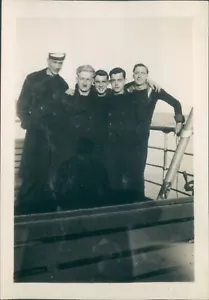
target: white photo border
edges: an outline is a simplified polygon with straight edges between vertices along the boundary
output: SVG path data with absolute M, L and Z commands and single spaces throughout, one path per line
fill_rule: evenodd
M 208 3 L 204 1 L 164 1 L 160 2 L 134 1 L 103 1 L 99 2 L 89 1 L 71 1 L 34 1 L 2 0 L 2 69 L 1 110 L 1 250 L 0 277 L 1 299 L 126 299 L 208 299 L 207 284 L 209 280 L 208 273 L 208 152 L 208 75 L 207 71 L 208 61 L 208 40 L 207 35 L 208 17 L 207 13 Z M 91 17 L 125 17 L 132 11 L 131 17 L 189 17 L 193 18 L 193 79 L 194 111 L 194 156 L 195 204 L 195 283 L 140 283 L 118 284 L 88 284 L 22 283 L 13 283 L 13 236 L 13 228 L 14 224 L 13 215 L 14 160 L 15 112 L 14 102 L 15 94 L 15 71 L 16 59 L 15 55 L 16 39 L 16 19 L 22 17 L 33 18 L 42 17 L 46 18 L 53 17 L 69 18 L 78 16 L 82 18 Z

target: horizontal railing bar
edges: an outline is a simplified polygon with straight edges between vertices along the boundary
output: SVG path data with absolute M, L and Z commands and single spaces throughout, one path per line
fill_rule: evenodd
M 153 146 L 148 146 L 149 149 L 152 149 L 165 151 L 165 149 L 161 147 Z
M 146 163 L 147 166 L 153 166 L 154 167 L 163 169 L 163 166 L 157 165 L 156 164 Z M 164 169 L 167 170 L 167 169 L 168 168 Z
M 159 126 L 151 125 L 150 128 L 150 130 L 161 131 L 166 134 L 170 133 L 175 131 L 174 126 Z
M 160 168 L 166 170 L 168 170 L 168 168 L 163 168 L 163 166 L 158 165 L 150 163 L 146 163 L 146 165 L 155 167 Z M 15 159 L 15 169 L 19 168 L 19 165 L 21 161 L 20 159 L 16 160 L 18 159 Z M 189 173 L 187 173 L 187 175 L 191 176 L 195 176 L 193 174 Z M 183 172 L 182 171 L 178 171 L 178 173 L 183 174 Z
M 192 153 L 184 152 L 184 156 L 185 155 L 193 156 L 195 154 Z M 174 153 L 176 152 L 176 150 L 168 149 L 166 151 Z
M 186 172 L 187 175 L 191 177 L 194 177 L 194 175 L 190 173 L 188 173 Z M 183 175 L 184 173 L 185 172 L 179 171 L 178 172 L 178 173 Z
M 153 146 L 148 146 L 149 149 L 160 150 L 164 151 L 165 152 L 170 152 L 175 153 L 176 150 L 169 149 L 165 149 L 161 147 Z M 195 154 L 186 152 L 183 154 L 186 155 L 193 156 Z
M 185 195 L 187 196 L 191 196 L 191 194 L 181 191 L 177 189 L 171 188 L 171 190 Z
M 162 184 L 152 181 L 153 180 L 144 179 L 145 182 L 151 183 L 156 185 L 161 186 Z
M 163 168 L 163 166 L 158 165 L 150 163 L 146 163 L 146 166 L 150 166 L 158 168 L 163 169 L 166 171 L 169 169 L 167 168 Z M 19 167 L 19 165 L 17 166 L 16 164 L 15 169 L 15 171 L 18 171 Z M 193 177 L 194 175 L 190 173 L 188 173 L 186 172 L 188 176 Z M 185 173 L 182 171 L 178 171 L 178 173 L 183 175 Z
M 190 156 L 194 156 L 194 154 L 192 153 L 185 152 L 184 155 Z M 174 150 L 174 152 L 175 152 L 175 151 Z
M 146 163 L 147 166 L 150 166 L 160 168 L 165 170 L 166 171 L 169 169 L 167 168 L 163 168 L 163 166 L 158 165 L 150 163 Z M 190 173 L 188 173 L 186 172 L 188 176 L 189 176 L 193 177 L 194 175 Z M 178 171 L 178 173 L 183 175 L 185 173 L 182 171 Z
M 147 163 L 146 165 L 155 167 L 163 169 L 164 168 L 163 167 L 158 165 Z M 186 172 L 187 175 L 191 177 L 195 176 L 194 175 L 190 173 L 188 173 Z M 20 166 L 15 166 L 15 171 L 18 171 L 19 167 Z M 185 172 L 179 171 L 178 172 L 178 173 L 183 175 L 184 173 Z M 164 169 L 166 171 L 169 169 L 167 168 Z

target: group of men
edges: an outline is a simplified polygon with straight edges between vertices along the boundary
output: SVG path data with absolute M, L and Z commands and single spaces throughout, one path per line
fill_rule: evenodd
M 95 71 L 90 65 L 84 65 L 77 68 L 77 83 L 74 89 L 70 88 L 63 78 L 59 74 L 66 55 L 62 53 L 49 53 L 47 68 L 28 75 L 23 85 L 17 104 L 17 114 L 20 119 L 22 128 L 26 130 L 26 134 L 19 173 L 22 181 L 18 196 L 16 214 L 52 211 L 59 209 L 74 209 L 137 202 L 146 200 L 144 189 L 144 173 L 146 164 L 150 126 L 156 103 L 159 99 L 165 101 L 175 109 L 176 133 L 181 131 L 184 119 L 180 102 L 148 79 L 148 68 L 143 64 L 136 64 L 133 69 L 133 81 L 126 84 L 126 71 L 118 67 L 113 69 L 108 73 L 104 70 Z M 107 87 L 111 84 L 111 88 Z

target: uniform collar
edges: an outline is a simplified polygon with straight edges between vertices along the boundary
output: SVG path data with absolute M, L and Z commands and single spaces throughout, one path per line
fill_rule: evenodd
M 45 67 L 44 72 L 49 76 L 53 77 L 57 77 L 60 75 L 58 74 L 52 74 L 47 67 L 46 69 Z
M 134 90 L 138 91 L 147 89 L 148 87 L 147 83 L 146 83 L 141 86 L 138 86 L 134 81 L 133 86 Z
M 146 84 L 145 84 L 142 86 L 135 85 L 137 84 L 133 81 L 133 83 L 132 81 L 128 87 L 127 86 L 127 91 L 131 93 L 135 91 L 142 91 L 148 89 L 148 85 Z

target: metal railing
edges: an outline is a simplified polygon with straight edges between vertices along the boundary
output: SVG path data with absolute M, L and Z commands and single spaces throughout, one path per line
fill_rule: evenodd
M 146 178 L 145 177 L 145 182 L 158 186 L 161 186 L 165 177 L 166 173 L 167 172 L 169 168 L 167 167 L 168 157 L 168 153 L 175 153 L 175 150 L 171 149 L 168 148 L 168 136 L 170 133 L 174 133 L 174 127 L 170 126 L 156 126 L 152 125 L 150 129 L 152 130 L 150 131 L 155 131 L 162 132 L 164 135 L 164 147 L 159 147 L 150 145 L 149 144 L 148 149 L 158 150 L 159 151 L 163 151 L 163 165 L 156 164 L 147 162 L 146 165 L 152 167 L 162 169 L 162 183 L 156 182 L 158 181 L 153 181 Z M 17 178 L 16 179 L 15 190 L 17 191 L 19 187 L 18 178 L 16 174 L 17 174 L 19 168 L 18 163 L 20 162 L 21 154 L 21 153 L 16 154 L 16 151 L 15 152 L 15 174 Z M 191 193 L 186 192 L 172 187 L 171 190 L 180 194 L 187 196 L 191 196 Z M 15 149 L 16 150 L 21 150 L 22 146 L 16 144 Z M 193 153 L 185 152 L 184 155 L 193 157 Z M 178 171 L 177 173 L 182 175 L 182 176 L 186 173 L 182 171 Z M 190 173 L 187 173 L 188 176 L 193 177 L 194 175 Z M 17 121 L 16 119 L 16 123 L 19 123 L 18 119 Z
M 168 158 L 168 153 L 175 153 L 175 150 L 171 149 L 168 148 L 168 136 L 170 133 L 174 133 L 174 127 L 170 126 L 156 126 L 152 125 L 150 129 L 153 131 L 159 131 L 163 133 L 164 135 L 164 147 L 160 147 L 148 145 L 148 149 L 163 151 L 163 165 L 160 165 L 152 163 L 147 162 L 145 166 L 149 166 L 157 168 L 162 169 L 162 183 L 150 180 L 146 178 L 145 177 L 145 182 L 153 184 L 153 185 L 162 186 L 166 173 L 169 169 L 167 166 Z M 186 196 L 191 196 L 191 193 L 186 192 L 172 187 L 171 190 L 172 191 L 179 193 Z M 180 174 L 183 176 L 185 175 L 185 171 L 182 171 L 178 170 L 177 175 Z M 185 152 L 184 155 L 193 157 L 193 153 Z M 186 172 L 187 176 L 194 178 L 193 177 L 194 175 L 190 173 Z

